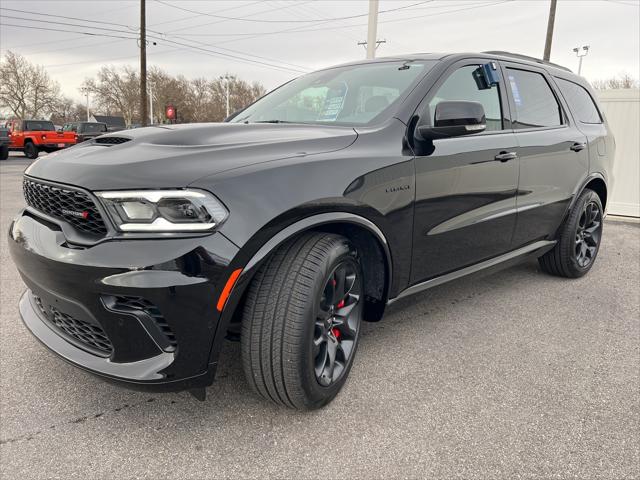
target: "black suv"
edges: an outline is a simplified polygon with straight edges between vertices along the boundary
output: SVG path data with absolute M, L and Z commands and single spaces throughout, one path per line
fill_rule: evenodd
M 77 143 L 79 143 L 92 139 L 105 133 L 109 130 L 107 124 L 99 122 L 71 122 L 64 125 L 62 129 L 64 131 L 71 131 L 77 133 Z
M 25 209 L 10 226 L 10 252 L 28 288 L 20 302 L 21 317 L 34 335 L 59 356 L 88 371 L 139 389 L 189 390 L 200 399 L 213 380 L 223 340 L 239 336 L 247 381 L 263 398 L 297 409 L 317 409 L 332 400 L 346 380 L 357 349 L 362 322 L 381 320 L 386 304 L 458 277 L 529 256 L 538 257 L 543 271 L 570 278 L 586 274 L 595 261 L 602 234 L 604 210 L 610 188 L 614 142 L 588 83 L 564 68 L 523 56 L 493 52 L 480 54 L 426 54 L 354 63 L 311 73 L 287 83 L 220 124 L 168 125 L 108 134 L 31 164 L 24 176 Z

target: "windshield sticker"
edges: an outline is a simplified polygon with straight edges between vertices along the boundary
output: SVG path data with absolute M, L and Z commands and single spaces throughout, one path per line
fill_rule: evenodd
M 343 81 L 338 87 L 329 89 L 323 108 L 318 118 L 319 121 L 336 121 L 338 116 L 343 108 L 349 86 Z
M 516 105 L 518 106 L 522 106 L 522 101 L 520 96 L 518 87 L 515 79 L 513 75 L 509 75 L 509 80 L 514 100 Z

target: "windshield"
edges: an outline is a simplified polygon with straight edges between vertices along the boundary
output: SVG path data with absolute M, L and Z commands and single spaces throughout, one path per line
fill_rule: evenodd
M 84 123 L 81 127 L 81 131 L 84 133 L 91 133 L 106 132 L 107 130 L 106 125 L 101 123 Z
M 376 117 L 387 118 L 391 116 L 402 98 L 436 62 L 432 61 L 400 61 L 363 64 L 329 69 L 312 73 L 291 81 L 254 103 L 230 121 L 235 123 L 244 122 L 303 123 L 349 125 L 364 125 L 372 122 Z
M 24 121 L 24 131 L 56 131 L 53 123 L 49 121 Z

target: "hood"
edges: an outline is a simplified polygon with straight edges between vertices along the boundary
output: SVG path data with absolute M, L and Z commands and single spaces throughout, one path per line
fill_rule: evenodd
M 68 149 L 47 155 L 33 163 L 26 171 L 28 175 L 46 180 L 84 187 L 90 190 L 184 187 L 202 177 L 249 165 L 291 157 L 301 157 L 343 149 L 352 144 L 357 137 L 356 131 L 348 127 L 282 124 L 252 124 L 221 123 L 217 124 L 193 124 L 150 127 L 111 133 Z M 120 139 L 123 143 L 113 144 L 103 143 Z

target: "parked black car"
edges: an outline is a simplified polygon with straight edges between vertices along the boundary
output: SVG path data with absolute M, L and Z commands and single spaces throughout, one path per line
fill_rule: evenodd
M 9 153 L 9 145 L 10 143 L 9 130 L 7 127 L 0 125 L 0 160 L 4 160 L 8 159 Z
M 581 277 L 592 268 L 600 245 L 615 145 L 588 83 L 560 66 L 508 53 L 428 54 L 353 63 L 305 75 L 277 89 L 222 124 L 168 125 L 108 134 L 31 165 L 23 179 L 27 207 L 10 226 L 10 252 L 28 288 L 20 302 L 21 317 L 35 336 L 57 354 L 85 370 L 132 387 L 172 390 L 188 389 L 201 399 L 213 380 L 223 339 L 229 334 L 241 333 L 242 359 L 248 382 L 256 392 L 275 403 L 299 409 L 319 408 L 333 399 L 346 380 L 357 349 L 362 321 L 380 321 L 387 304 L 443 282 L 530 256 L 538 257 L 543 271 L 569 278 Z
M 64 131 L 71 131 L 77 133 L 77 144 L 104 134 L 109 130 L 105 123 L 97 122 L 71 122 L 65 124 L 62 129 Z

